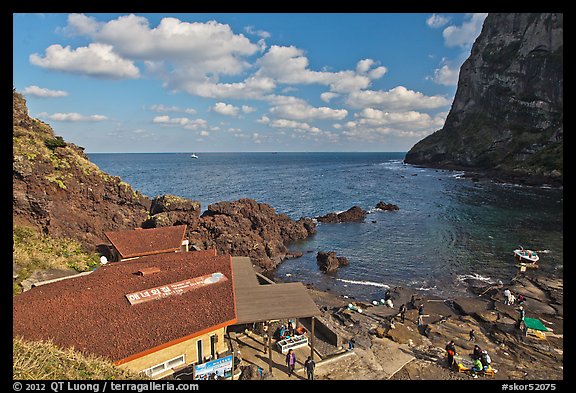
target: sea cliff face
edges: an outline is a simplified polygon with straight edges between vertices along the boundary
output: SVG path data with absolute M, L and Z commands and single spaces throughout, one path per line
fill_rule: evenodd
M 471 54 L 461 67 L 456 95 L 444 127 L 417 143 L 406 155 L 405 163 L 443 168 L 478 170 L 495 177 L 511 178 L 543 182 L 562 183 L 563 171 L 563 14 L 527 13 L 510 14 L 496 13 L 487 16 L 481 33 L 472 47 Z

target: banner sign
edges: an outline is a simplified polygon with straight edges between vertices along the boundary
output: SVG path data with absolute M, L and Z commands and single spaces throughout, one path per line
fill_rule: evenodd
M 179 295 L 194 289 L 200 288 L 220 282 L 226 281 L 228 279 L 222 273 L 217 272 L 210 274 L 193 278 L 159 287 L 152 288 L 138 292 L 132 293 L 125 295 L 131 305 L 133 305 L 174 295 Z
M 230 355 L 225 357 L 194 366 L 194 380 L 214 380 L 227 379 L 232 377 L 233 357 L 234 356 Z

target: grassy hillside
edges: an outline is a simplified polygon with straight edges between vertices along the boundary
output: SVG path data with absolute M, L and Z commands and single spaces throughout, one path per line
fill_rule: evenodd
M 88 271 L 100 265 L 98 254 L 85 252 L 79 243 L 73 240 L 64 238 L 56 238 L 40 233 L 36 228 L 14 224 L 13 229 L 13 263 L 18 273 L 18 277 L 13 283 L 13 295 L 21 293 L 21 288 L 19 284 L 30 276 L 34 272 L 39 270 L 56 269 L 73 269 L 79 272 Z
M 63 350 L 49 342 L 33 342 L 25 341 L 16 337 L 13 341 L 13 379 L 24 380 L 136 380 L 150 379 L 146 376 L 117 368 L 110 362 L 102 358 L 91 355 L 84 355 L 72 348 Z

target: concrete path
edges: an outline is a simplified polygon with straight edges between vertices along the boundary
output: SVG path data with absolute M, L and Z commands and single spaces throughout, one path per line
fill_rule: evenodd
M 414 358 L 407 345 L 402 345 L 387 339 L 374 338 L 372 347 L 368 349 L 356 348 L 351 351 L 347 351 L 329 358 L 322 359 L 315 354 L 314 359 L 316 363 L 315 377 L 318 381 L 324 379 L 335 380 L 369 380 L 373 379 L 382 380 L 390 378 Z M 264 354 L 262 337 L 250 331 L 248 334 L 237 334 L 234 339 L 237 343 L 241 352 L 244 365 L 255 364 L 268 372 L 268 354 Z M 304 362 L 310 354 L 310 345 L 295 349 L 297 360 L 296 373 L 288 377 L 285 362 L 285 355 L 273 347 L 272 356 L 272 374 L 276 380 L 306 380 L 306 373 L 303 367 Z
M 390 378 L 407 364 L 415 358 L 410 352 L 407 346 L 396 343 L 388 339 L 379 339 L 375 338 L 371 349 L 364 349 L 356 347 L 348 356 L 343 356 L 339 360 L 324 366 L 320 363 L 316 369 L 317 379 L 344 380 L 384 380 Z

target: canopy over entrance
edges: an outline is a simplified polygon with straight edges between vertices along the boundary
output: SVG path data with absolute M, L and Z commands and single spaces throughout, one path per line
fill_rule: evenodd
M 305 318 L 320 315 L 320 311 L 302 283 L 297 282 L 266 285 L 260 285 L 249 257 L 232 257 L 233 279 L 236 298 L 237 324 L 260 322 L 279 319 L 298 318 Z

